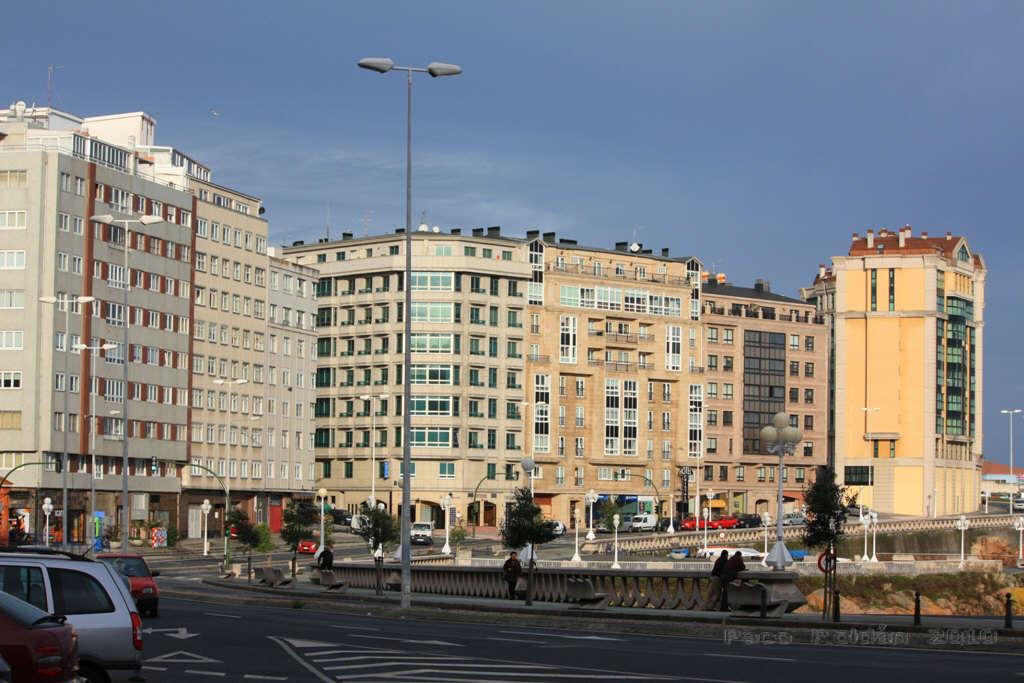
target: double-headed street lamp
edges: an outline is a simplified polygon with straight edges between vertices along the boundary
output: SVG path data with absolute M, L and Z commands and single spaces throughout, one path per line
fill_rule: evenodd
M 142 215 L 135 219 L 122 218 L 118 219 L 108 213 L 89 217 L 92 222 L 112 225 L 119 222 L 124 229 L 123 262 L 123 272 L 124 282 L 122 306 L 125 319 L 123 350 L 123 382 L 125 386 L 125 395 L 123 419 L 124 431 L 122 446 L 122 547 L 127 549 L 129 544 L 130 526 L 129 473 L 129 439 L 131 433 L 128 410 L 130 392 L 129 387 L 129 370 L 130 356 L 129 335 L 131 324 L 131 316 L 129 306 L 129 294 L 131 290 L 131 280 L 128 260 L 131 243 L 129 229 L 129 224 L 151 225 L 164 222 L 162 216 Z
M 96 470 L 95 439 L 96 426 L 95 421 L 97 415 L 95 404 L 97 394 L 93 389 L 97 384 L 95 369 L 96 357 L 99 351 L 108 351 L 116 348 L 116 344 L 108 343 L 99 345 L 94 347 L 79 343 L 72 347 L 79 351 L 88 350 L 90 354 L 90 382 L 89 393 L 90 399 L 89 438 L 91 462 L 90 477 L 90 499 L 91 517 L 87 528 L 93 530 L 90 544 L 95 542 L 95 522 L 96 514 L 95 493 Z
M 462 71 L 457 65 L 433 62 L 425 68 L 398 66 L 389 58 L 364 58 L 357 63 L 359 67 L 384 74 L 393 71 L 405 71 L 407 78 L 406 185 L 405 264 L 404 274 L 405 304 L 404 328 L 403 417 L 403 470 L 407 475 L 411 470 L 411 374 L 412 298 L 411 293 L 412 249 L 412 95 L 413 73 L 422 72 L 434 77 L 459 75 Z M 402 481 L 401 532 L 401 577 L 402 581 L 401 608 L 409 608 L 411 600 L 411 549 L 409 544 L 411 519 L 410 499 L 411 495 L 410 476 L 403 476 Z
M 580 517 L 580 509 L 578 503 L 572 511 L 575 533 L 575 551 L 571 561 L 577 563 L 581 562 L 581 557 L 579 551 L 579 529 L 581 520 Z
M 767 447 L 768 452 L 779 456 L 776 532 L 776 541 L 765 562 L 779 572 L 794 562 L 783 540 L 783 472 L 785 455 L 793 455 L 796 445 L 802 440 L 802 434 L 799 429 L 790 425 L 788 414 L 780 412 L 773 416 L 771 425 L 764 426 L 760 432 L 760 439 Z
M 768 554 L 768 544 L 769 530 L 772 520 L 770 513 L 766 511 L 762 513 L 762 522 L 764 529 L 764 547 L 762 564 L 766 565 Z M 865 554 L 866 552 L 866 539 L 865 541 Z
M 613 562 L 610 568 L 613 569 L 620 569 L 621 567 L 618 561 L 618 530 L 620 523 L 620 515 L 616 512 L 613 516 L 614 538 L 614 551 Z
M 70 321 L 71 303 L 78 305 L 95 302 L 95 298 L 91 296 L 80 296 L 70 297 L 63 293 L 60 297 L 52 296 L 44 296 L 39 298 L 39 302 L 53 305 L 57 305 L 58 309 L 63 308 L 65 315 L 64 338 L 64 380 L 62 425 L 63 429 L 63 451 L 61 464 L 62 482 L 62 543 L 67 544 L 68 494 L 68 433 L 70 429 L 68 407 L 68 396 L 70 380 L 69 368 L 70 342 Z

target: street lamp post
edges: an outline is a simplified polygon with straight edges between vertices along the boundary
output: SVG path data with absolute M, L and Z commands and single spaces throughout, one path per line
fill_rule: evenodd
M 218 386 L 229 385 L 227 400 L 226 443 L 226 458 L 229 462 L 231 458 L 231 426 L 232 404 L 232 396 L 231 385 L 239 386 L 248 382 L 248 380 L 239 378 L 240 379 L 228 380 L 219 378 L 212 381 Z M 230 496 L 229 491 L 226 487 L 226 495 L 225 508 L 223 524 L 224 526 L 224 545 L 225 571 L 229 556 L 228 542 L 229 536 L 229 530 L 227 524 L 227 516 L 229 512 L 230 502 Z
M 450 515 L 449 511 L 452 506 L 452 495 L 450 492 L 444 496 L 441 502 L 441 507 L 444 512 L 445 532 L 445 543 L 442 550 L 443 555 L 451 555 L 450 538 Z
M 208 530 L 208 516 L 212 508 L 209 499 L 204 499 L 203 503 L 201 504 L 200 509 L 204 517 L 203 522 L 203 555 L 207 557 L 209 553 Z
M 1024 516 L 1019 516 L 1014 519 L 1014 529 L 1018 531 L 1018 565 L 1024 560 Z
M 320 499 L 320 544 L 318 554 L 324 549 L 325 545 L 324 534 L 325 536 L 325 499 L 328 492 L 325 488 L 322 487 L 317 490 L 317 495 Z
M 876 563 L 878 562 L 877 553 L 877 527 L 878 513 L 872 510 L 867 514 L 870 518 L 872 533 L 872 551 L 871 562 Z
M 95 522 L 96 514 L 95 493 L 96 470 L 95 439 L 96 425 L 95 426 L 96 412 L 95 408 L 96 394 L 93 389 L 97 384 L 95 377 L 95 367 L 97 352 L 101 350 L 106 351 L 116 348 L 116 344 L 108 343 L 94 347 L 79 343 L 73 347 L 80 351 L 86 350 L 90 351 L 90 385 L 89 389 L 90 403 L 89 428 L 89 437 L 91 464 L 90 473 L 90 502 L 91 514 L 86 533 L 92 536 L 89 540 L 90 545 L 95 544 Z M 69 379 L 65 377 L 65 383 Z
M 49 296 L 39 297 L 40 302 L 64 307 L 65 316 L 64 335 L 64 371 L 63 416 L 62 420 L 63 432 L 63 451 L 61 464 L 62 482 L 62 542 L 67 545 L 68 493 L 68 434 L 70 427 L 68 416 L 68 395 L 70 380 L 69 368 L 70 340 L 70 305 L 72 301 L 78 305 L 95 302 L 95 298 L 91 296 L 77 296 L 72 298 L 63 293 L 61 297 Z M 128 547 L 126 542 L 124 547 Z
M 1024 412 L 1024 409 L 1002 409 L 999 413 L 1008 415 L 1009 421 L 1009 472 L 1015 490 L 1019 491 L 1018 481 L 1014 469 L 1013 427 L 1013 419 L 1014 415 Z
M 708 521 L 709 517 L 710 509 L 709 507 L 704 507 L 703 510 L 704 517 L 703 538 L 703 547 L 706 552 L 708 545 Z
M 534 473 L 536 466 L 535 461 L 530 458 L 524 458 L 520 463 L 522 469 L 529 478 L 531 499 L 534 497 Z
M 862 505 L 859 510 L 859 523 L 862 525 L 864 533 L 864 545 L 862 558 L 861 562 L 867 562 L 871 559 L 868 554 L 868 532 L 871 526 L 871 520 L 870 513 L 865 514 Z
M 50 530 L 49 532 L 50 525 L 49 520 L 54 508 L 50 497 L 46 497 L 42 506 L 42 510 L 45 517 L 45 526 L 44 530 L 45 546 L 49 547 L 50 543 Z
M 371 470 L 370 474 L 371 490 L 369 499 L 371 508 L 375 506 L 376 502 L 375 491 L 375 481 L 377 476 L 375 462 L 376 434 L 376 408 L 373 400 L 375 396 L 370 394 L 365 394 L 358 397 L 361 400 L 370 401 L 371 425 L 371 439 L 370 443 L 371 451 Z M 387 398 L 388 394 L 376 395 L 377 399 Z
M 585 539 L 592 542 L 596 537 L 593 524 L 594 508 L 599 497 L 595 490 L 591 487 L 585 495 L 585 501 L 589 508 L 589 524 L 587 533 Z
M 989 498 L 990 496 L 988 490 L 982 492 L 984 499 L 984 513 L 987 514 L 989 513 Z
M 620 516 L 617 512 L 613 517 L 614 537 L 613 543 L 614 549 L 614 553 L 613 562 L 610 569 L 620 569 L 621 567 L 618 561 L 618 530 L 620 523 Z
M 359 67 L 383 74 L 393 70 L 406 71 L 407 80 L 406 182 L 405 268 L 404 273 L 405 300 L 404 305 L 404 342 L 403 403 L 403 468 L 407 474 L 411 469 L 410 433 L 411 429 L 411 337 L 412 302 L 411 289 L 412 253 L 412 97 L 413 72 L 424 72 L 434 77 L 459 75 L 462 70 L 459 66 L 434 62 L 424 68 L 396 66 L 392 60 L 387 58 L 364 58 L 357 63 Z M 411 495 L 410 477 L 404 475 L 402 485 L 401 539 L 402 583 L 401 608 L 409 608 L 411 600 L 411 549 L 409 544 L 411 517 L 410 501 Z
M 784 570 L 787 566 L 794 562 L 783 540 L 783 480 L 782 473 L 785 455 L 794 453 L 796 445 L 802 438 L 802 434 L 798 428 L 789 425 L 789 418 L 785 413 L 780 412 L 773 415 L 772 424 L 762 428 L 760 432 L 760 438 L 763 444 L 767 445 L 768 452 L 779 456 L 776 529 L 776 541 L 770 553 L 766 563 L 778 571 Z
M 766 565 L 768 554 L 768 544 L 769 530 L 772 520 L 769 511 L 762 512 L 762 521 L 764 529 L 764 547 L 762 564 Z
M 969 521 L 965 515 L 961 514 L 954 524 L 956 529 L 961 530 L 961 547 L 959 568 L 962 570 L 965 566 L 965 533 L 970 527 Z
M 130 525 L 129 477 L 129 438 L 131 434 L 128 409 L 129 403 L 129 373 L 130 355 L 129 335 L 131 324 L 131 316 L 129 306 L 129 294 L 131 290 L 131 280 L 128 260 L 131 242 L 128 225 L 132 224 L 151 225 L 164 222 L 162 216 L 142 215 L 136 219 L 116 219 L 109 214 L 91 216 L 89 221 L 108 224 L 121 223 L 124 231 L 124 254 L 123 265 L 124 285 L 122 303 L 125 319 L 125 326 L 123 348 L 123 381 L 125 388 L 125 395 L 123 419 L 124 427 L 122 446 L 122 548 L 127 549 L 129 545 Z M 225 535 L 225 555 L 227 546 Z
M 571 561 L 577 563 L 581 562 L 581 557 L 579 551 L 579 538 L 580 516 L 580 510 L 578 504 L 573 508 L 573 518 L 575 530 L 575 551 Z

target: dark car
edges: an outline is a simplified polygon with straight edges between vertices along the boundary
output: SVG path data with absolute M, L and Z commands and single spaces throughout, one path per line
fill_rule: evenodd
M 160 575 L 160 571 L 151 571 L 141 555 L 105 553 L 96 556 L 97 559 L 111 566 L 122 576 L 127 578 L 131 594 L 142 616 L 158 617 L 159 605 L 159 591 L 154 578 Z
M 52 615 L 33 605 L 0 591 L 0 656 L 10 669 L 13 683 L 55 683 L 78 680 L 78 646 L 76 629 L 66 622 L 65 617 Z
M 763 521 L 761 516 L 757 514 L 739 514 L 737 517 L 738 523 L 737 528 L 757 528 L 763 526 Z
M 352 519 L 352 513 L 344 510 L 332 509 L 329 514 L 330 514 L 334 524 L 342 526 L 350 526 Z

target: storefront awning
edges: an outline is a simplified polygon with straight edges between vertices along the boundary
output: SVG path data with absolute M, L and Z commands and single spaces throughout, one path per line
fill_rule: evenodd
M 783 495 L 784 499 L 793 500 L 793 501 L 802 502 L 804 501 L 804 493 L 801 491 L 783 491 Z
M 712 509 L 723 509 L 727 507 L 727 505 L 725 501 L 717 499 L 712 499 L 706 502 L 706 506 Z

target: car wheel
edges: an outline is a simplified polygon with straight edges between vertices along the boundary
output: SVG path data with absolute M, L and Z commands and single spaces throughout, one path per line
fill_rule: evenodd
M 81 662 L 79 666 L 78 677 L 88 683 L 110 683 L 110 679 L 102 669 L 91 663 Z

